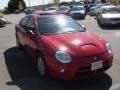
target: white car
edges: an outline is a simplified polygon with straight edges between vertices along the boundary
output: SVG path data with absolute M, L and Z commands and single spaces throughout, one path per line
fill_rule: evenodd
M 89 15 L 94 16 L 96 16 L 98 13 L 99 8 L 101 8 L 103 6 L 110 5 L 108 4 L 104 3 L 106 4 L 99 4 L 94 6 L 90 8 Z
M 6 23 L 6 18 L 5 20 L 2 16 L 0 19 L 0 26 L 4 26 Z
M 104 26 L 102 25 L 107 25 L 114 24 L 112 25 L 116 24 L 120 24 L 120 9 L 116 6 L 108 5 L 110 6 L 102 6 L 99 10 L 98 14 L 96 18 L 99 25 Z
M 49 7 L 47 10 L 47 12 L 55 13 L 57 8 L 58 7 Z

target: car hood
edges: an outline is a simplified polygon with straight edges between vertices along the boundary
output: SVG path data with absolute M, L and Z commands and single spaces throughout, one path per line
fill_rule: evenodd
M 71 11 L 71 13 L 85 13 L 85 11 L 83 10 L 77 10 L 75 11 Z
M 104 40 L 93 34 L 89 32 L 82 32 L 80 33 L 64 34 L 57 35 L 53 35 L 43 36 L 43 40 L 47 41 L 47 45 L 48 43 L 51 44 L 54 48 L 55 49 L 57 50 L 55 51 L 60 50 L 64 51 L 70 54 L 71 56 L 76 57 L 80 57 L 94 55 L 104 52 L 106 49 L 105 44 L 107 43 Z
M 105 18 L 120 18 L 120 13 L 117 13 L 113 14 L 115 13 L 111 14 L 113 13 L 109 13 L 107 14 L 102 14 L 102 17 Z

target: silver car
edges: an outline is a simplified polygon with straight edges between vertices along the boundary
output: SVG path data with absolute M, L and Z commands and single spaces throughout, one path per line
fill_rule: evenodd
M 101 8 L 103 6 L 110 5 L 106 3 L 104 4 L 100 4 L 94 5 L 94 6 L 90 8 L 89 15 L 92 16 L 96 16 L 98 13 L 99 8 Z
M 57 7 L 49 7 L 47 10 L 47 12 L 55 13 L 57 9 Z
M 96 18 L 99 25 L 103 26 L 104 25 L 116 24 L 120 24 L 120 9 L 116 6 L 109 5 L 107 6 L 102 6 L 99 10 L 98 14 Z

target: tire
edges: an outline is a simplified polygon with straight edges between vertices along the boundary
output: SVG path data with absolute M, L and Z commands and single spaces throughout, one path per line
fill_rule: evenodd
M 99 19 L 97 21 L 100 27 L 103 27 L 103 25 Z
M 47 65 L 43 56 L 44 55 L 38 54 L 37 55 L 37 66 L 39 73 L 41 77 L 46 77 L 48 74 Z
M 82 18 L 85 19 L 85 16 Z
M 23 49 L 21 44 L 20 43 L 18 36 L 16 36 L 16 44 L 18 49 L 22 50 Z

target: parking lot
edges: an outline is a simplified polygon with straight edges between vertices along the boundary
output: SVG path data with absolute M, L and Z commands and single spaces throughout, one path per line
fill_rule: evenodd
M 41 78 L 36 70 L 36 67 L 35 67 L 33 62 L 30 57 L 24 51 L 20 51 L 16 48 L 15 37 L 15 28 L 14 30 L 15 25 L 20 19 L 20 18 L 24 16 L 24 14 L 18 14 L 16 15 L 12 14 L 10 15 L 6 15 L 5 17 L 7 20 L 13 22 L 10 24 L 8 24 L 4 27 L 0 27 L 0 90 L 120 90 L 120 58 L 120 26 L 107 26 L 103 28 L 100 28 L 97 23 L 97 22 L 94 17 L 87 16 L 85 20 L 77 20 L 80 24 L 86 26 L 87 30 L 92 32 L 100 36 L 108 41 L 111 45 L 113 52 L 114 56 L 113 65 L 108 71 L 100 76 L 94 78 L 81 80 L 77 80 L 65 81 L 59 80 L 52 77 L 45 78 Z

